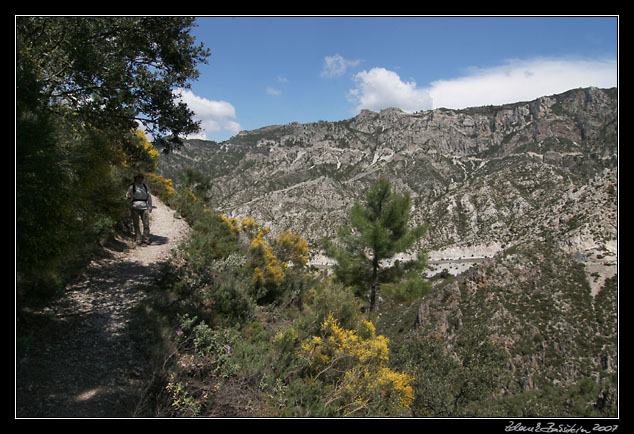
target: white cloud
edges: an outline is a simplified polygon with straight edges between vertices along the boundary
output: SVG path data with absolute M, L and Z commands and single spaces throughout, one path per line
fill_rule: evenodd
M 321 73 L 321 77 L 326 78 L 332 78 L 342 76 L 346 72 L 349 67 L 354 67 L 360 64 L 360 60 L 351 60 L 343 58 L 341 55 L 337 54 L 333 56 L 326 56 L 324 59 L 324 65 Z
M 349 91 L 348 98 L 351 102 L 356 103 L 356 110 L 366 109 L 377 111 L 389 107 L 396 107 L 408 112 L 413 112 L 432 108 L 432 101 L 428 92 L 424 89 L 418 89 L 414 81 L 407 82 L 403 82 L 395 72 L 382 68 L 374 68 L 369 71 L 361 71 L 355 75 L 354 80 L 356 84 L 356 88 Z
M 444 107 L 456 109 L 487 105 L 497 105 L 532 100 L 543 96 L 561 93 L 574 88 L 594 86 L 604 88 L 617 87 L 617 64 L 615 60 L 597 60 L 553 59 L 537 58 L 539 59 L 521 60 L 513 59 L 500 66 L 488 68 L 471 68 L 470 74 L 454 79 L 433 81 L 427 90 L 433 99 L 434 108 Z
M 281 93 L 281 91 L 277 89 L 271 87 L 267 87 L 266 90 L 267 94 L 274 96 L 279 96 Z
M 241 129 L 240 124 L 235 120 L 236 114 L 234 106 L 228 102 L 211 100 L 195 95 L 191 90 L 185 89 L 179 89 L 174 91 L 174 95 L 187 104 L 190 109 L 194 112 L 194 120 L 201 120 L 201 132 L 188 138 L 194 138 L 207 139 L 206 133 L 211 132 L 227 131 L 233 134 L 237 134 Z

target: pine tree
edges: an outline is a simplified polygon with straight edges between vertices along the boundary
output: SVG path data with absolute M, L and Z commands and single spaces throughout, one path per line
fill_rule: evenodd
M 401 262 L 396 260 L 391 266 L 384 266 L 381 262 L 390 259 L 396 254 L 409 250 L 425 233 L 426 227 L 421 225 L 413 228 L 408 227 L 410 215 L 411 199 L 408 193 L 402 194 L 394 193 L 390 182 L 382 178 L 369 188 L 364 204 L 355 203 L 350 212 L 348 224 L 340 227 L 337 232 L 339 243 L 326 239 L 323 244 L 327 255 L 337 261 L 334 270 L 336 278 L 348 286 L 355 288 L 359 294 L 370 290 L 370 312 L 374 311 L 377 292 L 381 284 L 391 284 L 415 293 L 409 295 L 423 295 L 428 283 L 419 277 L 419 273 L 426 265 L 426 256 L 420 252 L 416 259 Z

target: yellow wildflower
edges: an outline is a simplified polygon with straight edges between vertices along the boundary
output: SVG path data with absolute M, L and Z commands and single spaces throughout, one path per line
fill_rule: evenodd
M 411 384 L 414 378 L 406 374 L 393 371 L 386 366 L 389 359 L 388 339 L 383 336 L 377 336 L 374 325 L 368 321 L 362 323 L 359 333 L 342 328 L 331 313 L 322 324 L 321 330 L 322 336 L 313 336 L 301 343 L 300 348 L 303 353 L 310 352 L 311 365 L 317 377 L 333 383 L 334 388 L 327 402 L 340 402 L 340 409 L 343 414 L 355 412 L 372 405 L 381 406 L 383 402 L 391 402 L 398 408 L 409 408 L 414 399 L 414 392 Z

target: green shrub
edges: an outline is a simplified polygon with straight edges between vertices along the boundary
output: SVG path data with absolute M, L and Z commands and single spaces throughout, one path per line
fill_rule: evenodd
M 212 374 L 226 378 L 236 375 L 238 367 L 231 356 L 231 349 L 234 344 L 234 338 L 228 330 L 224 328 L 212 328 L 203 321 L 198 321 L 197 317 L 191 317 L 186 314 L 179 317 L 179 326 L 175 335 L 175 340 L 178 347 L 181 351 L 186 351 L 195 352 L 200 358 L 205 359 L 207 363 L 213 365 Z

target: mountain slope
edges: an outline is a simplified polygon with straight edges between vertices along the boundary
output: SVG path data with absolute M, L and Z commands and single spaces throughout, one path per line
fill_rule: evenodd
M 212 206 L 231 216 L 252 216 L 271 227 L 274 232 L 290 228 L 314 242 L 324 235 L 332 235 L 353 202 L 361 197 L 369 185 L 380 176 L 387 176 L 398 190 L 410 192 L 414 200 L 413 219 L 430 224 L 430 232 L 424 246 L 433 250 L 455 245 L 508 244 L 549 230 L 562 243 L 580 248 L 609 246 L 613 252 L 616 238 L 617 114 L 616 90 L 589 89 L 575 90 L 525 103 L 460 110 L 440 109 L 411 114 L 393 108 L 376 113 L 365 110 L 347 121 L 280 125 L 242 132 L 224 143 L 190 140 L 183 149 L 162 159 L 160 169 L 165 176 L 174 177 L 182 167 L 195 167 L 212 177 Z
M 276 233 L 290 229 L 311 241 L 317 265 L 329 259 L 318 257 L 318 241 L 324 236 L 332 236 L 354 202 L 362 198 L 369 185 L 382 176 L 389 178 L 396 190 L 412 194 L 412 224 L 426 223 L 430 229 L 419 246 L 430 253 L 429 277 L 446 268 L 450 272 L 436 276 L 432 293 L 410 306 L 382 304 L 379 326 L 393 337 L 408 331 L 442 339 L 445 352 L 456 359 L 455 345 L 468 329 L 485 330 L 507 356 L 510 378 L 501 395 L 529 393 L 548 386 L 570 391 L 588 381 L 598 388 L 589 405 L 604 408 L 615 404 L 618 364 L 618 112 L 617 89 L 587 88 L 513 104 L 456 110 L 440 109 L 411 114 L 392 108 L 377 113 L 365 111 L 346 121 L 280 125 L 243 132 L 223 143 L 190 140 L 184 148 L 162 159 L 160 169 L 164 176 L 173 177 L 184 167 L 194 167 L 212 177 L 212 207 L 231 217 L 253 217 Z M 536 408 L 533 416 L 549 413 Z

